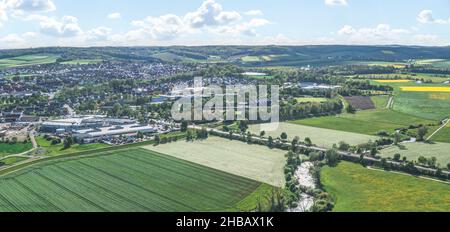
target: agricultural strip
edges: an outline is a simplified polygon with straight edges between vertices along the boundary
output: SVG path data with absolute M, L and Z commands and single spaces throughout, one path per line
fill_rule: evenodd
M 403 128 L 407 128 L 411 125 L 416 125 L 421 124 L 426 125 L 438 122 L 395 111 L 383 109 L 385 110 L 375 110 L 359 111 L 355 114 L 349 114 L 345 113 L 337 116 L 320 117 L 294 121 L 292 123 L 308 126 L 338 130 L 351 132 L 371 135 L 375 135 L 380 131 L 384 130 L 385 131 L 393 132 L 397 129 Z
M 144 147 L 147 149 L 206 166 L 219 170 L 265 183 L 275 186 L 283 186 L 285 181 L 283 169 L 286 161 L 285 155 L 285 151 L 275 149 L 271 150 L 263 146 L 255 145 L 250 145 L 237 141 L 232 141 L 217 137 L 210 137 L 208 140 L 192 142 L 180 141 L 175 143 L 155 146 L 151 145 Z
M 393 158 L 395 154 L 399 154 L 403 157 L 407 157 L 411 161 L 417 161 L 420 156 L 428 158 L 435 157 L 437 158 L 437 162 L 441 164 L 441 166 L 446 166 L 450 161 L 450 143 L 437 143 L 433 144 L 423 143 L 406 143 L 399 146 L 394 146 L 384 149 L 380 151 L 380 155 L 387 158 L 389 157 Z
M 299 136 L 302 141 L 308 136 L 312 141 L 312 142 L 318 146 L 328 148 L 332 148 L 333 144 L 337 144 L 342 141 L 343 141 L 352 145 L 356 145 L 368 142 L 370 140 L 374 141 L 378 139 L 378 137 L 361 134 L 354 133 L 335 130 L 325 129 L 301 125 L 294 122 L 290 123 L 280 123 L 278 129 L 272 132 L 266 132 L 267 136 L 271 136 L 274 138 L 278 138 L 284 132 L 286 132 L 290 140 L 297 136 Z M 249 129 L 252 133 L 256 134 L 260 133 L 260 125 L 251 125 Z
M 332 194 L 337 199 L 333 210 L 337 212 L 415 212 L 419 211 L 446 212 L 450 211 L 450 185 L 409 176 L 386 172 L 366 169 L 360 165 L 347 162 L 342 162 L 336 167 L 323 167 L 321 173 L 321 181 L 326 191 Z
M 43 162 L 0 178 L 0 211 L 17 212 L 55 212 L 59 211 L 74 212 L 82 211 L 93 212 L 111 211 L 115 212 L 130 211 L 159 211 L 163 212 L 194 211 L 225 211 L 229 209 L 238 207 L 238 203 L 245 199 L 261 186 L 259 182 L 230 174 L 140 148 L 129 148 L 131 149 L 99 153 L 95 156 Z M 248 210 L 256 206 L 245 205 Z

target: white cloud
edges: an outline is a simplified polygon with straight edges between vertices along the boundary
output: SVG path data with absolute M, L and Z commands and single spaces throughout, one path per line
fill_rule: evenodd
M 7 43 L 12 43 L 16 44 L 20 43 L 24 43 L 25 41 L 20 35 L 14 34 L 10 34 L 0 38 L 0 42 Z
M 239 20 L 241 17 L 239 13 L 235 11 L 223 11 L 222 6 L 218 3 L 213 0 L 205 0 L 202 4 L 196 11 L 187 13 L 184 17 L 184 21 L 189 24 L 193 28 L 199 28 L 207 26 L 214 26 L 226 24 Z
M 85 38 L 86 40 L 95 41 L 101 41 L 108 40 L 108 37 L 111 35 L 112 29 L 107 27 L 97 27 L 86 32 L 85 34 Z
M 205 0 L 199 8 L 193 12 L 189 12 L 182 16 L 172 14 L 168 14 L 157 17 L 150 16 L 142 20 L 133 21 L 132 25 L 138 28 L 127 33 L 123 36 L 115 36 L 115 38 L 128 38 L 133 40 L 142 39 L 146 37 L 150 37 L 157 40 L 172 40 L 178 37 L 197 33 L 212 32 L 217 34 L 238 36 L 237 35 L 243 35 L 252 36 L 256 35 L 256 28 L 269 24 L 268 20 L 261 18 L 252 18 L 244 21 L 242 15 L 236 11 L 224 11 L 221 5 L 213 0 Z M 250 14 L 260 14 L 255 11 Z
M 83 32 L 78 23 L 78 19 L 73 16 L 64 16 L 60 19 L 52 18 L 47 16 L 39 15 L 32 15 L 24 19 L 26 20 L 39 21 L 40 32 L 51 36 L 60 37 L 72 37 L 80 35 Z
M 107 15 L 107 18 L 110 19 L 119 19 L 121 18 L 121 14 L 117 12 L 113 12 L 115 13 L 111 13 Z
M 450 19 L 446 20 L 442 19 L 436 19 L 434 18 L 432 10 L 424 10 L 420 12 L 417 18 L 418 22 L 425 24 L 429 23 L 442 24 L 450 24 Z
M 347 6 L 348 4 L 347 0 L 325 0 L 325 4 L 329 6 Z
M 350 43 L 361 44 L 391 44 L 400 43 L 406 39 L 411 33 L 408 29 L 395 28 L 391 28 L 391 26 L 387 24 L 380 24 L 375 27 L 371 28 L 367 27 L 361 28 L 353 28 L 352 26 L 348 25 L 343 26 L 338 32 L 338 35 L 343 36 L 346 41 Z
M 244 14 L 248 16 L 262 16 L 264 15 L 262 11 L 260 10 L 251 10 L 244 13 Z
M 20 13 L 39 12 L 47 12 L 56 10 L 56 7 L 52 0 L 4 0 L 6 7 L 12 10 Z

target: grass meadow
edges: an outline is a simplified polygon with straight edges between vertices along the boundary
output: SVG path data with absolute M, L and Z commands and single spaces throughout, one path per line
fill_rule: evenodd
M 285 181 L 284 172 L 284 166 L 286 162 L 285 156 L 286 152 L 278 149 L 268 149 L 267 147 L 258 145 L 251 145 L 238 141 L 233 141 L 213 136 L 206 140 L 193 142 L 179 141 L 174 143 L 155 146 L 151 145 L 144 147 L 147 149 L 172 156 L 180 159 L 185 160 L 226 172 L 241 176 L 261 182 L 280 187 L 284 185 Z
M 302 125 L 298 121 L 294 121 L 289 123 L 280 123 L 278 129 L 272 132 L 266 132 L 266 136 L 271 136 L 274 138 L 280 137 L 283 132 L 286 132 L 289 138 L 292 139 L 296 136 L 299 136 L 302 141 L 307 137 L 311 139 L 313 143 L 319 146 L 327 148 L 332 148 L 333 144 L 337 144 L 342 141 L 343 141 L 352 145 L 356 145 L 368 142 L 370 140 L 374 141 L 378 139 L 378 137 L 374 136 L 343 131 L 328 129 Z M 260 125 L 251 125 L 249 129 L 252 133 L 256 134 L 260 134 Z
M 395 154 L 401 154 L 402 157 L 406 157 L 412 161 L 417 161 L 420 156 L 423 156 L 427 158 L 436 157 L 439 164 L 441 164 L 441 167 L 446 167 L 449 162 L 450 164 L 450 157 L 449 153 L 450 149 L 450 143 L 435 143 L 431 144 L 425 143 L 406 143 L 401 146 L 394 146 L 384 149 L 380 151 L 380 156 L 388 158 L 393 158 Z
M 411 176 L 375 170 L 370 170 L 365 168 L 360 165 L 347 162 L 342 162 L 336 167 L 332 168 L 327 166 L 321 169 L 321 181 L 326 191 L 333 195 L 336 199 L 335 206 L 333 211 L 340 212 L 415 212 L 420 211 L 429 212 L 450 212 L 450 185 L 433 181 L 421 179 Z

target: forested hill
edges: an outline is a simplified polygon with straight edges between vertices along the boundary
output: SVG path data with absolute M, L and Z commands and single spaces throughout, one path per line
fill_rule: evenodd
M 206 61 L 223 62 L 248 62 L 260 59 L 266 62 L 285 62 L 312 61 L 323 62 L 328 60 L 341 61 L 361 60 L 394 61 L 413 59 L 450 59 L 450 46 L 444 47 L 397 46 L 356 46 L 334 45 L 322 46 L 211 46 L 189 47 L 176 46 L 170 47 L 102 47 L 80 48 L 57 47 L 26 49 L 4 50 L 0 50 L 0 58 L 17 57 L 15 56 L 38 54 L 50 54 L 59 56 L 63 58 L 90 58 L 141 60 L 151 61 L 186 62 L 202 62 Z

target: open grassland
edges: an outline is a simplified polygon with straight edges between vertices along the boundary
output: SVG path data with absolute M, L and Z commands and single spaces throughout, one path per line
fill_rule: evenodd
M 450 80 L 450 75 L 442 74 L 435 74 L 415 73 L 396 73 L 392 74 L 369 74 L 359 75 L 349 76 L 353 78 L 357 77 L 359 79 L 365 79 L 374 80 L 374 82 L 379 83 L 403 83 L 412 82 L 416 80 L 433 81 L 431 82 L 438 83 L 442 83 L 446 81 Z M 398 82 L 398 81 L 402 81 L 403 82 Z
M 450 87 L 446 87 L 437 85 L 424 85 L 412 84 L 408 86 L 403 86 L 395 87 L 395 100 L 394 109 L 398 111 L 425 118 L 435 120 L 442 120 L 450 115 Z
M 296 123 L 296 121 L 289 123 L 280 123 L 278 129 L 272 132 L 266 132 L 267 136 L 271 136 L 274 138 L 280 137 L 283 132 L 286 132 L 290 140 L 291 139 L 298 135 L 302 141 L 307 137 L 311 139 L 313 143 L 319 146 L 327 148 L 332 148 L 333 144 L 337 144 L 342 141 L 343 141 L 352 145 L 356 145 L 368 142 L 370 140 L 375 141 L 378 137 L 361 134 L 353 133 L 342 131 L 319 128 L 301 125 Z M 260 133 L 260 125 L 251 125 L 249 129 L 252 133 L 256 134 Z
M 375 135 L 380 131 L 385 131 L 392 132 L 397 129 L 409 127 L 411 125 L 416 125 L 421 124 L 425 125 L 435 123 L 435 121 L 417 117 L 403 113 L 384 109 L 359 111 L 355 114 L 349 114 L 345 113 L 340 115 L 334 116 L 320 117 L 293 121 L 292 123 L 301 125 L 310 126 L 328 129 L 344 131 L 370 135 Z M 378 99 L 379 101 L 375 103 L 376 107 L 383 107 L 385 101 L 382 99 Z
M 0 157 L 9 155 L 22 153 L 32 149 L 32 144 L 30 143 L 23 143 L 19 142 L 14 144 L 5 143 L 1 143 L 0 141 Z
M 116 212 L 125 211 L 156 211 L 160 212 L 197 211 L 224 211 L 244 205 L 237 205 L 261 186 L 259 182 L 230 174 L 140 148 L 133 148 L 99 154 L 95 156 L 42 163 L 2 177 L 0 181 L 0 211 L 23 211 L 28 212 L 67 211 L 71 212 L 82 211 L 112 211 Z M 251 203 L 247 203 L 246 207 L 251 208 Z
M 319 103 L 326 102 L 327 100 L 326 98 L 310 97 L 302 97 L 300 98 L 296 98 L 296 101 L 299 103 Z
M 396 80 L 375 80 L 375 82 L 382 83 L 405 83 L 410 82 L 410 80 L 400 79 Z
M 57 58 L 56 56 L 50 55 L 23 55 L 25 56 L 21 56 L 9 58 L 0 59 L 0 69 L 3 68 L 9 68 L 22 66 L 35 65 L 42 64 L 55 63 Z
M 361 65 L 374 66 L 389 67 L 393 67 L 399 69 L 403 69 L 406 67 L 406 63 L 400 62 L 394 62 L 376 61 L 346 61 L 348 62 L 344 62 L 344 64 L 349 65 Z
M 417 161 L 420 156 L 423 156 L 427 158 L 436 157 L 438 162 L 443 167 L 450 163 L 450 143 L 436 143 L 432 144 L 424 143 L 406 143 L 399 146 L 394 146 L 384 149 L 380 151 L 380 155 L 387 158 L 389 157 L 393 158 L 395 154 L 401 154 L 402 157 L 406 157 L 410 160 L 413 160 Z
M 372 101 L 374 104 L 376 109 L 386 109 L 390 96 L 385 95 L 381 95 L 379 96 L 373 96 L 371 97 Z
M 42 137 L 36 137 L 36 142 L 37 142 L 39 146 L 42 154 L 39 155 L 53 156 L 72 153 L 77 152 L 89 150 L 93 150 L 103 148 L 109 147 L 109 145 L 100 143 L 88 144 L 81 145 L 79 144 L 75 144 L 70 147 L 71 148 L 65 149 L 63 143 L 58 144 L 56 145 L 52 145 L 51 142 Z
M 450 185 L 446 184 L 405 175 L 375 170 L 370 170 L 365 168 L 360 165 L 347 162 L 342 162 L 336 167 L 323 167 L 321 173 L 321 181 L 326 191 L 332 194 L 336 199 L 336 203 L 333 210 L 337 212 L 414 212 L 419 211 L 446 212 L 450 211 Z
M 450 123 L 448 123 L 446 127 L 443 128 L 431 138 L 433 140 L 431 141 L 439 142 L 443 142 L 450 143 Z M 450 151 L 449 152 L 450 154 Z
M 210 137 L 208 140 L 192 142 L 180 141 L 175 143 L 155 146 L 151 145 L 144 147 L 147 149 L 206 166 L 216 169 L 262 182 L 275 186 L 283 186 L 285 181 L 284 174 L 284 166 L 286 162 L 285 151 L 275 149 L 271 150 L 266 147 L 258 145 L 250 145 L 237 141 L 232 141 L 217 137 Z
M 440 59 L 428 59 L 424 60 L 420 60 L 416 61 L 416 64 L 421 65 L 429 65 L 435 68 L 450 68 L 450 60 Z
M 0 166 L 3 165 L 10 165 L 15 164 L 26 160 L 29 158 L 23 157 L 11 157 L 7 158 L 0 160 Z

